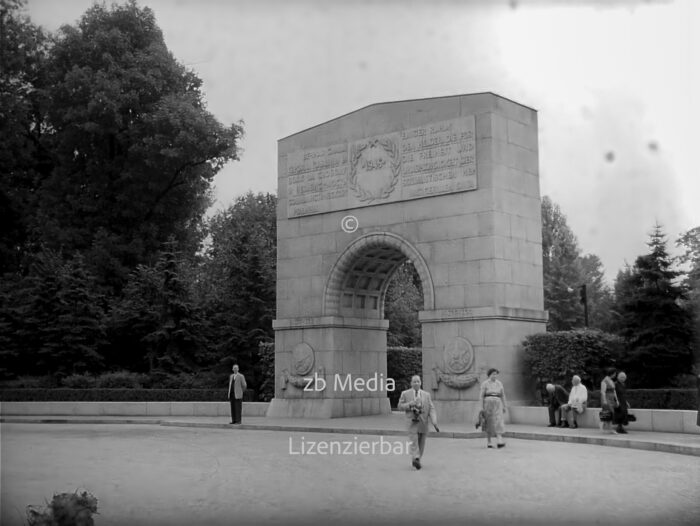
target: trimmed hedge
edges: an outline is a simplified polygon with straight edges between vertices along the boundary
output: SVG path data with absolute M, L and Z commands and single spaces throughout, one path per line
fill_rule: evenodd
M 275 374 L 274 365 L 275 349 L 274 342 L 260 342 L 258 349 L 259 363 L 261 371 L 261 380 L 259 388 L 259 397 L 261 401 L 268 402 L 274 398 L 275 390 Z
M 24 376 L 8 380 L 0 381 L 0 389 L 21 389 L 30 388 L 39 389 L 43 388 L 52 389 L 60 388 L 79 389 L 196 389 L 204 390 L 227 388 L 230 371 L 202 371 L 195 373 L 183 373 L 173 374 L 155 370 L 149 374 L 121 370 L 103 373 L 97 376 L 86 374 L 78 374 L 60 377 L 56 376 Z
M 227 389 L 61 389 L 29 389 L 0 389 L 0 400 L 6 402 L 49 401 L 73 402 L 142 402 L 146 401 L 177 402 L 212 401 L 227 402 Z M 256 394 L 254 390 L 248 388 L 244 393 L 244 402 L 256 401 Z
M 524 362 L 532 378 L 542 390 L 547 382 L 570 386 L 571 377 L 576 373 L 585 385 L 594 385 L 602 380 L 604 368 L 614 364 L 622 346 L 622 340 L 617 336 L 594 329 L 539 333 L 528 336 L 523 342 Z
M 632 409 L 658 409 L 681 410 L 698 410 L 698 395 L 696 389 L 628 389 L 626 392 L 628 401 Z M 588 403 L 589 407 L 600 407 L 600 390 L 592 391 L 589 390 Z

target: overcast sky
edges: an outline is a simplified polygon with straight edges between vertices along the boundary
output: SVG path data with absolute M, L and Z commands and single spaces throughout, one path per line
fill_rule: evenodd
M 194 69 L 203 81 L 208 108 L 225 124 L 245 120 L 242 161 L 229 164 L 215 179 L 218 210 L 248 191 L 277 192 L 277 140 L 286 136 L 374 103 L 490 91 L 538 110 L 541 192 L 561 206 L 583 252 L 599 255 L 611 282 L 619 269 L 647 251 L 648 234 L 658 220 L 668 234 L 670 250 L 679 234 L 700 225 L 700 175 L 694 155 L 700 148 L 700 133 L 693 126 L 700 123 L 700 7 L 698 0 L 660 1 L 595 1 L 495 0 L 486 1 L 212 0 L 142 0 L 139 5 L 152 7 L 169 48 L 178 60 Z M 76 21 L 93 2 L 89 0 L 27 0 L 32 20 L 50 30 Z

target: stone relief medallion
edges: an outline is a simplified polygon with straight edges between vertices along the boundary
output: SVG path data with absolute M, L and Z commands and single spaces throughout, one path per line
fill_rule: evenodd
M 309 374 L 313 368 L 314 362 L 314 352 L 310 345 L 304 342 L 295 345 L 292 351 L 292 361 L 294 373 L 297 375 L 302 376 Z
M 461 374 L 466 373 L 473 363 L 474 357 L 474 352 L 472 346 L 469 341 L 461 337 L 455 337 L 444 347 L 444 362 L 446 372 L 454 374 Z
M 350 186 L 359 201 L 369 203 L 373 201 L 390 197 L 398 182 L 401 168 L 401 160 L 398 147 L 395 142 L 387 138 L 374 139 L 352 146 L 350 154 L 350 171 L 349 180 Z
M 280 377 L 280 383 L 281 389 L 286 390 L 288 383 L 298 388 L 303 389 L 309 385 L 309 379 L 313 376 L 314 356 L 314 352 L 311 346 L 305 342 L 301 342 L 294 347 L 292 351 L 292 366 L 293 372 L 291 373 L 286 369 L 283 370 Z M 319 367 L 315 373 L 320 377 L 324 377 L 325 373 L 323 367 Z
M 440 382 L 454 389 L 466 389 L 478 382 L 478 374 L 474 372 L 468 372 L 472 369 L 474 361 L 474 352 L 471 343 L 466 339 L 462 337 L 455 337 L 445 345 L 443 353 L 443 366 L 435 365 L 433 369 L 435 380 L 434 389 L 438 388 Z

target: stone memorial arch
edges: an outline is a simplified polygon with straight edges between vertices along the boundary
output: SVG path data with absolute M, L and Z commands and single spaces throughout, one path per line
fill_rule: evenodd
M 543 308 L 540 193 L 538 170 L 537 114 L 534 110 L 491 93 L 466 95 L 374 104 L 278 141 L 277 308 L 275 327 L 275 395 L 267 416 L 314 417 L 324 418 L 390 413 L 387 389 L 394 387 L 386 368 L 386 334 L 389 322 L 384 317 L 384 298 L 391 276 L 406 259 L 412 262 L 420 278 L 425 301 L 420 315 L 423 347 L 423 387 L 432 392 L 442 420 L 469 418 L 478 397 L 478 384 L 489 367 L 498 367 L 511 402 L 524 401 L 532 397 L 518 346 L 528 334 L 544 331 L 547 315 Z

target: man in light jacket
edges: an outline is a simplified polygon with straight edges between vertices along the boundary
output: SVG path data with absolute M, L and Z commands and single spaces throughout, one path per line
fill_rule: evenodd
M 570 427 L 574 428 L 578 428 L 577 419 L 577 414 L 581 414 L 586 410 L 588 395 L 587 388 L 582 384 L 579 376 L 575 375 L 572 378 L 572 388 L 569 397 L 568 403 L 561 408 L 563 414 L 562 427 L 569 427 L 569 413 L 571 413 L 573 422 Z
M 230 401 L 232 424 L 240 424 L 242 417 L 242 410 L 243 394 L 247 386 L 244 375 L 239 372 L 239 368 L 236 363 L 232 368 L 232 373 L 229 380 L 228 397 Z

